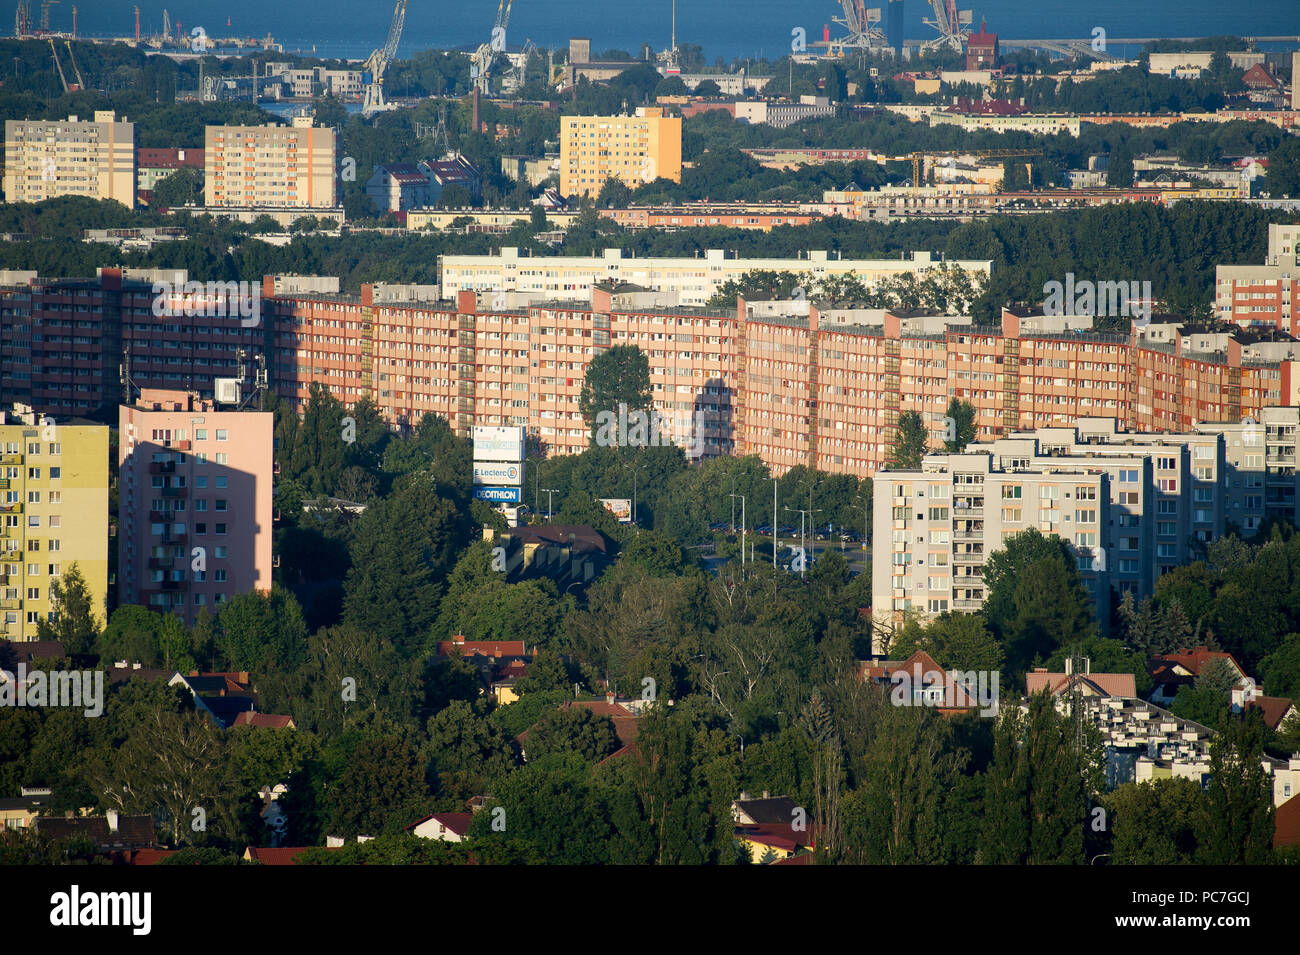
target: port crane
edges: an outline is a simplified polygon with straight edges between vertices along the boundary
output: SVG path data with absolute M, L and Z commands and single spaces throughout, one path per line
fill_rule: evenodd
M 939 35 L 923 42 L 921 46 L 921 51 L 935 50 L 947 48 L 957 52 L 962 51 L 966 36 L 970 33 L 973 16 L 970 10 L 957 11 L 956 0 L 929 0 L 934 13 L 934 19 L 923 19 L 924 23 L 938 31 Z
M 841 43 L 845 47 L 868 49 L 883 49 L 887 44 L 886 35 L 876 26 L 881 20 L 881 8 L 866 8 L 864 0 L 841 0 L 841 5 L 844 12 L 844 17 L 832 17 L 832 21 L 845 27 L 849 34 Z
M 85 90 L 86 88 L 83 77 L 75 60 L 75 56 L 70 41 L 65 39 L 65 46 L 67 49 L 69 59 L 77 79 L 76 90 Z
M 50 44 L 53 59 L 61 81 L 64 93 L 74 92 L 79 91 L 82 87 L 77 84 L 69 84 L 67 80 L 58 56 L 54 39 L 49 36 L 48 40 Z
M 391 108 L 384 100 L 383 89 L 383 79 L 386 69 L 394 59 L 403 28 L 407 5 L 407 0 L 397 0 L 387 36 L 382 47 L 373 51 L 362 66 L 363 73 L 370 73 L 370 81 L 364 85 L 363 116 L 368 117 Z
M 471 58 L 471 80 L 474 87 L 483 95 L 490 95 L 492 68 L 497 54 L 505 52 L 507 30 L 514 0 L 499 0 L 498 10 L 489 41 L 479 46 Z

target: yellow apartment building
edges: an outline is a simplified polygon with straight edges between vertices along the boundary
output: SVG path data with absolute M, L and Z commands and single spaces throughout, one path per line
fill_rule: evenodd
M 632 116 L 562 116 L 560 169 L 561 179 L 560 192 L 567 197 L 598 193 L 607 179 L 615 178 L 633 187 L 661 178 L 681 182 L 682 119 L 666 116 L 661 108 L 642 107 Z
M 51 614 L 50 584 L 75 563 L 91 592 L 93 609 L 100 623 L 104 623 L 108 568 L 109 427 L 83 420 L 42 417 L 17 404 L 12 411 L 0 412 L 0 636 L 15 641 L 37 640 L 37 623 Z
M 207 126 L 205 132 L 205 206 L 231 208 L 331 208 L 337 205 L 336 137 L 333 129 L 312 126 L 310 118 L 294 118 L 293 126 Z
M 132 209 L 135 204 L 136 182 L 136 145 L 135 124 L 116 118 L 114 111 L 94 111 L 93 120 L 81 120 L 74 114 L 63 120 L 7 120 L 5 124 L 3 191 L 6 202 L 36 202 L 68 195 L 115 200 Z

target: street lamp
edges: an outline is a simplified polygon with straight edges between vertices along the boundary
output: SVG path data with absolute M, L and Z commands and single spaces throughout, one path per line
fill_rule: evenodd
M 650 467 L 648 462 L 631 468 L 633 478 L 634 486 L 633 490 L 634 494 L 632 504 L 632 523 L 637 526 L 639 533 L 639 524 L 637 524 L 637 481 L 640 470 Z
M 559 490 L 547 488 L 542 490 L 546 490 L 548 493 L 548 501 L 547 522 L 548 526 L 551 522 L 552 512 L 553 494 Z
M 745 561 L 746 537 L 746 518 L 745 509 L 746 503 L 744 495 L 738 495 L 732 492 L 731 496 L 733 500 L 733 513 L 734 511 L 734 498 L 739 497 L 742 502 L 742 513 L 741 534 L 742 538 L 741 545 L 741 560 L 742 568 Z

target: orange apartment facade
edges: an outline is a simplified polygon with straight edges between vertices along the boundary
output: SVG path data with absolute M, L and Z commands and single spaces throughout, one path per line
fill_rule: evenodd
M 461 291 L 455 301 L 384 301 L 382 286 L 364 286 L 361 295 L 283 293 L 269 302 L 273 323 L 272 387 L 302 411 L 314 381 L 324 384 L 347 405 L 370 393 L 391 425 L 411 428 L 426 412 L 445 416 L 461 435 L 474 425 L 523 425 L 553 453 L 578 453 L 587 447 L 589 435 L 578 408 L 582 383 L 591 357 L 616 344 L 637 345 L 648 357 L 655 408 L 683 443 L 701 436 L 704 454 L 756 454 L 779 474 L 798 464 L 866 478 L 886 464 L 901 412 L 919 411 L 939 443 L 948 401 L 954 397 L 973 404 L 981 440 L 1019 430 L 1065 425 L 1079 417 L 1113 417 L 1131 431 L 1188 431 L 1196 422 L 1237 422 L 1273 406 L 1300 404 L 1300 379 L 1289 336 L 1203 330 L 1160 318 L 1128 335 L 1094 330 L 1088 317 L 1052 317 L 1004 310 L 1001 326 L 977 326 L 961 316 L 896 315 L 884 310 L 820 310 L 808 301 L 739 301 L 737 311 L 655 305 L 655 294 L 634 288 L 596 288 L 590 303 L 544 302 L 517 308 L 492 307 L 492 294 Z

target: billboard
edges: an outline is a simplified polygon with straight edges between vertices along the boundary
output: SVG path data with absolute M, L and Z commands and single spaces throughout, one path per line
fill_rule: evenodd
M 620 523 L 632 523 L 631 505 L 632 503 L 630 499 L 598 499 L 600 503 L 616 517 Z
M 517 487 L 488 487 L 476 486 L 473 490 L 474 499 L 498 503 L 519 503 L 521 499 L 521 489 Z
M 473 484 L 478 485 L 518 485 L 522 483 L 522 464 L 515 463 L 475 460 L 473 464 Z
M 473 456 L 475 461 L 520 463 L 524 460 L 525 430 L 522 426 L 499 427 L 481 426 L 474 426 L 472 431 L 473 447 Z

